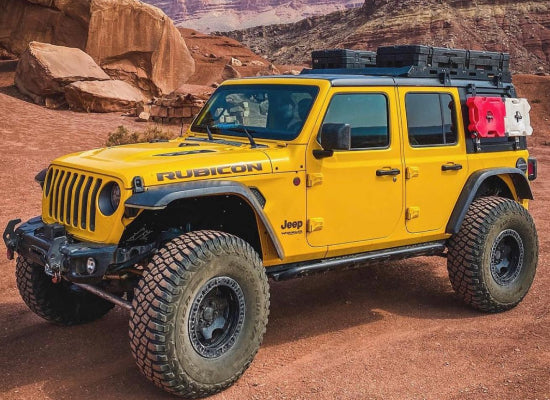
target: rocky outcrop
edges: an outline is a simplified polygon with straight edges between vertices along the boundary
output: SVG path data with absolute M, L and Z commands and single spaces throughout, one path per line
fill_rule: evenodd
M 510 52 L 512 57 L 512 67 L 515 72 L 534 73 L 542 67 L 546 72 L 550 71 L 550 1 L 532 0 L 517 2 L 506 0 L 477 0 L 473 1 L 453 0 L 366 0 L 362 8 L 329 14 L 325 16 L 309 18 L 294 24 L 261 27 L 230 33 L 228 35 L 261 52 L 280 64 L 301 64 L 310 62 L 310 52 L 315 49 L 338 48 L 348 48 L 375 50 L 378 46 L 400 44 L 421 44 L 481 50 Z
M 224 68 L 221 77 L 223 81 L 231 79 L 240 78 L 241 74 L 234 67 L 229 64 L 226 64 Z
M 222 36 L 204 34 L 190 29 L 182 28 L 178 28 L 184 38 L 190 49 L 196 65 L 196 71 L 189 81 L 197 85 L 210 86 L 217 87 L 224 80 L 238 77 L 253 76 L 260 74 L 274 74 L 270 71 L 273 69 L 263 57 L 255 53 L 241 43 L 233 39 Z M 234 66 L 230 64 L 238 65 L 240 62 L 241 66 Z M 229 68 L 225 66 L 229 64 Z
M 188 50 L 185 41 L 170 19 L 159 9 L 135 0 L 92 0 L 91 13 L 86 51 L 112 76 L 132 82 L 143 90 L 155 94 L 170 93 L 186 82 L 195 70 L 194 60 Z M 155 87 L 158 93 L 153 93 Z
M 186 85 L 177 91 L 171 94 L 157 98 L 148 104 L 144 106 L 143 110 L 138 109 L 139 114 L 147 113 L 153 121 L 164 123 L 174 123 L 191 122 L 196 115 L 197 115 L 208 99 L 214 89 L 196 85 Z
M 195 65 L 185 42 L 171 21 L 160 9 L 136 0 L 0 0 L 0 54 L 13 54 L 18 56 L 22 54 L 31 40 L 78 48 L 87 52 L 112 77 L 130 82 L 147 94 L 154 95 L 171 92 L 187 81 L 194 71 Z
M 64 87 L 72 82 L 95 80 L 110 80 L 109 76 L 97 65 L 91 57 L 79 49 L 53 45 L 45 43 L 31 42 L 26 51 L 22 54 L 16 70 L 15 83 L 20 92 L 30 97 L 38 104 L 56 105 L 60 104 L 57 100 L 64 98 Z
M 49 1 L 1 0 L 0 5 L 0 47 L 12 54 L 19 55 L 23 53 L 30 41 L 46 42 L 59 45 L 84 49 L 87 41 L 87 14 L 85 10 L 89 5 L 89 0 L 76 0 L 72 1 L 54 0 Z
M 136 108 L 144 99 L 140 91 L 129 84 L 125 82 L 117 80 L 109 80 L 107 81 L 82 81 L 69 84 L 65 88 L 65 96 L 70 108 L 77 111 L 98 112 L 129 111 Z
M 228 31 L 245 27 L 293 22 L 315 15 L 320 15 L 353 7 L 358 7 L 362 5 L 362 0 L 226 0 L 144 0 L 160 8 L 178 24 L 204 32 L 217 31 Z

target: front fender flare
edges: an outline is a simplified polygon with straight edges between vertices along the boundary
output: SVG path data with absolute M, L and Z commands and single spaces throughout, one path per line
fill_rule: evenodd
M 142 192 L 133 194 L 125 203 L 126 207 L 132 208 L 154 210 L 160 210 L 165 208 L 171 203 L 176 200 L 190 198 L 220 195 L 236 195 L 246 200 L 253 209 L 264 225 L 276 251 L 279 258 L 284 260 L 284 252 L 280 242 L 277 237 L 273 228 L 262 207 L 256 197 L 248 187 L 241 183 L 233 181 L 216 180 L 214 181 L 202 181 L 170 184 L 161 186 L 151 187 Z
M 514 185 L 518 198 L 533 200 L 533 195 L 527 178 L 521 170 L 516 168 L 495 168 L 493 169 L 485 169 L 474 172 L 468 179 L 456 203 L 450 218 L 446 227 L 446 233 L 451 234 L 455 234 L 459 231 L 469 207 L 474 200 L 480 187 L 486 179 L 493 176 L 508 175 L 511 179 Z

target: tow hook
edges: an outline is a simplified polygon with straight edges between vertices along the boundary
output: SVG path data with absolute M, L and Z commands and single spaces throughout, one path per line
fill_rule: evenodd
M 19 224 L 22 221 L 19 219 L 15 219 L 10 221 L 7 225 L 3 234 L 3 239 L 5 243 L 7 249 L 7 253 L 6 253 L 8 260 L 13 260 L 16 247 L 17 247 L 17 237 L 15 233 L 15 226 Z
M 61 252 L 61 247 L 67 242 L 67 238 L 64 235 L 59 237 L 55 237 L 52 241 L 52 243 L 47 255 L 44 269 L 46 274 L 52 276 L 52 282 L 56 283 L 60 282 L 61 278 L 63 255 Z
M 52 283 L 56 284 L 60 282 L 61 280 L 61 274 L 59 272 L 55 272 L 51 279 Z

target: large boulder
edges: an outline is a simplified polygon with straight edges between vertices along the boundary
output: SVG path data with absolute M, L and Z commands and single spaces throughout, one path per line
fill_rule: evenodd
M 123 71 L 122 77 L 131 76 L 136 84 L 142 89 L 151 90 L 150 83 L 158 89 L 156 95 L 170 93 L 182 85 L 195 72 L 195 64 L 183 38 L 171 20 L 159 9 L 136 0 L 92 0 L 91 15 L 86 51 L 109 73 L 113 76 L 119 76 L 116 71 Z
M 0 49 L 9 54 L 22 55 L 30 41 L 48 42 L 52 44 L 79 48 L 88 52 L 97 63 L 106 70 L 111 77 L 124 80 L 138 87 L 147 95 L 158 95 L 170 93 L 186 82 L 194 72 L 195 64 L 183 38 L 170 19 L 160 9 L 136 0 L 0 0 Z
M 126 82 L 117 80 L 111 80 L 107 81 L 82 81 L 69 84 L 65 88 L 65 96 L 70 108 L 78 111 L 95 112 L 131 111 L 144 101 L 144 97 L 140 91 Z
M 95 80 L 109 80 L 110 78 L 94 61 L 88 54 L 77 48 L 72 48 L 36 42 L 31 42 L 26 51 L 22 54 L 16 69 L 15 84 L 21 92 L 32 98 L 38 104 L 50 103 L 48 99 L 64 97 L 64 86 L 73 82 Z
M 0 0 L 0 47 L 15 55 L 21 55 L 26 49 L 29 41 L 45 42 L 63 46 L 76 47 L 84 50 L 87 43 L 90 0 Z

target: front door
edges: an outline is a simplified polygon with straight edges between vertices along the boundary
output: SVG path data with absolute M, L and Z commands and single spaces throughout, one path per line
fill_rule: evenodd
M 403 207 L 403 181 L 404 177 L 399 136 L 399 122 L 396 110 L 396 89 L 392 87 L 383 89 L 355 88 L 335 88 L 329 99 L 325 114 L 321 116 L 316 128 L 318 133 L 323 123 L 345 123 L 351 126 L 351 151 L 335 151 L 332 157 L 316 159 L 312 150 L 320 148 L 318 137 L 313 139 L 308 147 L 306 159 L 307 177 L 307 236 L 309 244 L 313 246 L 324 246 L 356 242 L 387 237 L 395 230 L 402 217 Z
M 400 88 L 399 92 L 402 114 L 404 153 L 405 158 L 406 226 L 409 232 L 414 233 L 444 230 L 460 193 L 468 176 L 468 168 L 462 119 L 457 117 L 461 115 L 457 88 L 426 89 L 410 88 Z

